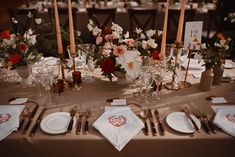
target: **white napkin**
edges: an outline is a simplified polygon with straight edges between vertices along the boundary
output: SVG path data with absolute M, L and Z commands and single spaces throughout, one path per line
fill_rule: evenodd
M 192 70 L 202 70 L 203 69 L 203 65 L 202 67 L 203 63 L 204 62 L 199 62 L 198 59 L 191 58 L 190 60 L 189 69 Z M 187 69 L 188 60 L 190 59 L 187 59 L 182 65 L 184 69 Z
M 218 111 L 216 113 L 215 117 L 213 121 L 213 123 L 219 127 L 225 132 L 235 137 L 235 107 L 231 108 L 222 108 L 218 109 Z
M 228 69 L 232 68 L 235 68 L 235 63 L 231 60 L 225 60 L 225 64 L 224 67 L 226 68 L 230 68 Z
M 25 106 L 23 105 L 1 105 L 0 108 L 0 141 L 6 137 L 14 131 L 19 127 L 19 117 L 22 111 Z
M 93 127 L 97 129 L 110 143 L 114 145 L 115 148 L 119 151 L 121 151 L 128 142 L 141 130 L 144 126 L 143 122 L 127 107 L 110 107 L 105 109 L 106 111 L 93 123 Z

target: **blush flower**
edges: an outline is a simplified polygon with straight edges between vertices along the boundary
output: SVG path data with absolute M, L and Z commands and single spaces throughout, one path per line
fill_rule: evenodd
M 119 45 L 121 46 L 114 46 L 114 48 L 112 49 L 114 49 L 113 53 L 115 54 L 113 55 L 120 56 L 125 53 L 126 49 L 123 45 Z

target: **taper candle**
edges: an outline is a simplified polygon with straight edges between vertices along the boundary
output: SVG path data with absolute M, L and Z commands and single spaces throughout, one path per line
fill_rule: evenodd
M 73 20 L 72 9 L 71 0 L 68 0 L 68 8 L 69 22 L 69 26 L 70 40 L 70 51 L 71 55 L 75 55 L 75 46 L 74 33 Z
M 176 42 L 182 42 L 182 35 L 183 31 L 184 17 L 185 12 L 186 0 L 182 0 L 181 3 L 181 8 L 179 20 L 178 27 L 177 35 Z
M 63 48 L 61 35 L 60 26 L 59 17 L 57 4 L 57 0 L 54 0 L 54 8 L 55 18 L 56 32 L 57 36 L 57 40 L 58 54 L 61 55 L 63 54 Z
M 165 58 L 165 54 L 166 44 L 166 39 L 167 31 L 168 17 L 169 2 L 169 0 L 167 0 L 166 5 L 164 19 L 163 31 L 161 45 L 161 49 L 160 54 L 161 58 Z

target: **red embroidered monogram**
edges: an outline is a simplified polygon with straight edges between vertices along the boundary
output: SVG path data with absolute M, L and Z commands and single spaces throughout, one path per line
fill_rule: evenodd
M 114 126 L 119 127 L 125 124 L 127 120 L 127 118 L 122 116 L 112 116 L 108 118 L 109 123 Z
M 8 121 L 9 121 L 9 120 L 11 117 L 11 115 L 7 113 L 5 114 L 0 114 L 0 124 L 4 123 Z
M 235 114 L 227 114 L 225 117 L 231 122 L 235 124 Z

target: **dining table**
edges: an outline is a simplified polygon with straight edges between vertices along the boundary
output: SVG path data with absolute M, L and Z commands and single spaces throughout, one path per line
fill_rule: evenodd
M 81 82 L 81 90 L 75 91 L 69 88 L 65 88 L 63 92 L 58 94 L 52 94 L 56 105 L 52 106 L 48 106 L 46 111 L 42 118 L 53 113 L 60 112 L 70 112 L 76 105 L 77 113 L 86 109 L 90 109 L 89 124 L 89 130 L 88 134 L 76 134 L 76 128 L 73 128 L 70 133 L 54 134 L 45 133 L 42 129 L 38 128 L 34 136 L 29 136 L 29 132 L 36 122 L 38 116 L 45 107 L 43 102 L 43 98 L 38 98 L 38 88 L 44 93 L 44 89 L 37 85 L 23 89 L 19 82 L 5 82 L 0 79 L 0 105 L 5 105 L 9 104 L 9 99 L 13 97 L 22 97 L 29 98 L 25 105 L 33 108 L 31 101 L 36 101 L 40 106 L 32 122 L 28 131 L 24 134 L 18 132 L 14 132 L 0 142 L 0 153 L 2 157 L 24 156 L 25 157 L 32 156 L 37 157 L 48 156 L 52 157 L 79 156 L 85 157 L 98 156 L 106 157 L 110 156 L 115 157 L 121 156 L 132 157 L 140 157 L 144 156 L 149 157 L 170 157 L 174 156 L 187 157 L 219 157 L 223 156 L 230 157 L 234 157 L 235 153 L 234 149 L 235 143 L 235 138 L 216 127 L 216 134 L 209 134 L 202 129 L 198 132 L 190 133 L 181 133 L 174 130 L 166 124 L 166 117 L 170 114 L 176 112 L 182 112 L 185 105 L 193 115 L 198 109 L 206 114 L 208 118 L 212 121 L 215 113 L 211 106 L 235 105 L 235 84 L 234 80 L 228 82 L 224 82 L 220 85 L 213 86 L 209 91 L 203 91 L 198 88 L 200 80 L 200 78 L 195 78 L 190 73 L 186 80 L 191 83 L 190 87 L 177 90 L 169 90 L 162 87 L 160 94 L 160 100 L 157 100 L 146 106 L 137 101 L 138 97 L 134 93 L 135 88 L 134 83 L 130 82 L 121 84 L 114 80 L 112 82 L 105 79 L 96 78 L 94 82 Z M 155 137 L 150 133 L 147 137 L 142 131 L 138 132 L 130 142 L 120 151 L 116 150 L 92 125 L 97 119 L 104 112 L 105 106 L 110 106 L 110 102 L 106 101 L 116 98 L 127 99 L 127 104 L 137 116 L 143 107 L 154 109 L 158 109 L 165 131 L 165 135 L 160 135 L 158 129 Z M 224 97 L 228 103 L 218 104 L 213 104 L 208 98 L 212 96 L 217 97 Z M 225 72 L 234 73 L 235 69 L 225 69 Z M 79 114 L 75 114 L 75 118 L 79 118 Z M 147 121 L 148 127 L 150 127 L 149 121 Z

